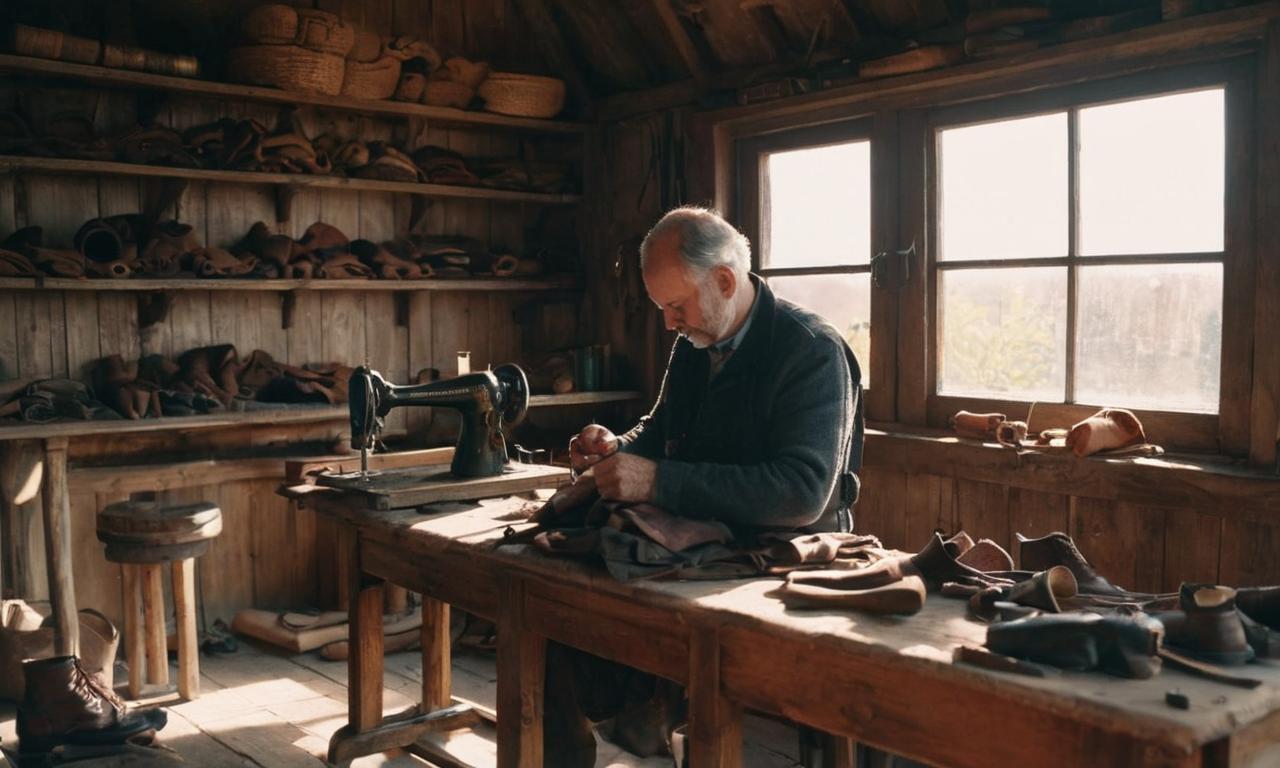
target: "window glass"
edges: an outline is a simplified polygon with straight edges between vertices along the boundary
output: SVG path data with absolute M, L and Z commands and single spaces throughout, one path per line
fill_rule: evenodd
M 1065 394 L 1067 268 L 991 268 L 943 271 L 939 285 L 940 317 L 938 388 L 939 394 L 1009 399 L 1062 401 Z
M 762 232 L 767 239 L 765 268 L 819 267 L 870 263 L 870 142 L 864 140 L 833 145 L 770 153 L 763 158 L 767 171 Z
M 941 130 L 938 145 L 938 159 L 940 190 L 940 261 L 1051 257 L 1062 257 L 1068 254 L 1068 125 L 1066 112 Z
M 1222 329 L 1222 264 L 1213 263 L 1195 264 L 1128 265 L 1084 266 L 1079 273 L 1076 400 L 1101 405 L 1119 404 L 1146 409 L 1216 412 L 1218 408 Z
M 1225 105 L 1223 88 L 1082 108 L 1079 113 L 1080 231 L 1080 255 L 1218 252 L 1224 248 Z
M 871 371 L 870 348 L 870 275 L 866 273 L 795 276 L 775 276 L 769 279 L 770 288 L 779 296 L 814 311 L 836 327 L 854 351 L 863 373 L 863 386 L 867 386 Z

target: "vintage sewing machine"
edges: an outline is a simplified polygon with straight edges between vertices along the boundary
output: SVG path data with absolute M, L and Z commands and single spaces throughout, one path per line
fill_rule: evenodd
M 514 364 L 503 364 L 493 370 L 466 374 L 452 379 L 417 385 L 396 385 L 388 383 L 381 374 L 362 365 L 350 376 L 348 392 L 352 447 L 361 451 L 361 469 L 357 472 L 323 472 L 316 479 L 316 484 L 354 493 L 375 510 L 414 507 L 437 502 L 501 496 L 542 488 L 554 488 L 568 481 L 568 470 L 559 467 L 509 463 L 503 428 L 516 426 L 524 419 L 531 398 L 525 371 Z M 461 426 L 455 451 L 447 471 L 442 464 L 373 471 L 368 470 L 368 457 L 391 409 L 404 406 L 452 408 L 461 413 Z
M 466 374 L 453 379 L 417 385 L 390 385 L 378 372 L 362 366 L 354 371 L 349 381 L 349 405 L 352 434 L 352 447 L 362 452 L 362 471 L 367 471 L 367 455 L 384 426 L 384 419 L 393 408 L 407 406 L 446 407 L 461 411 L 461 427 L 451 467 L 452 474 L 460 479 L 501 475 L 508 459 L 502 428 L 518 425 L 526 414 L 529 401 L 529 385 L 524 371 L 514 364 L 503 364 L 493 370 Z

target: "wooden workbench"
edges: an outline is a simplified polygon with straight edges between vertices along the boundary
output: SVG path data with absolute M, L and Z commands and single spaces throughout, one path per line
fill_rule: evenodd
M 930 763 L 961 768 L 1007 765 L 1064 766 L 1255 766 L 1280 764 L 1280 664 L 1256 662 L 1240 672 L 1266 681 L 1253 691 L 1229 687 L 1167 669 L 1150 681 L 1124 680 L 1094 673 L 1065 673 L 1039 679 L 952 664 L 952 650 L 959 644 L 981 645 L 986 629 L 964 618 L 964 602 L 931 595 L 923 612 L 911 618 L 885 618 L 850 612 L 791 612 L 769 594 L 779 580 L 621 583 L 583 563 L 549 558 L 525 547 L 492 547 L 532 502 L 513 498 L 403 510 L 372 511 L 332 493 L 314 495 L 308 502 L 351 532 L 353 637 L 360 638 L 350 658 L 349 723 L 330 740 L 330 762 L 342 764 L 359 755 L 407 745 L 442 723 L 456 728 L 474 717 L 449 699 L 448 604 L 494 619 L 498 628 L 498 764 L 505 767 L 541 765 L 542 655 L 550 639 L 672 679 L 688 687 L 692 762 L 701 768 L 739 764 L 742 708 L 770 713 Z M 382 580 L 424 593 L 423 708 L 382 720 Z M 1177 688 L 1190 698 L 1189 711 L 1166 706 L 1164 692 Z

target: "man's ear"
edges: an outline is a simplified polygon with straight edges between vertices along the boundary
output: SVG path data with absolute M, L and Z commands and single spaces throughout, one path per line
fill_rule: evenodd
M 717 265 L 713 270 L 714 279 L 718 290 L 725 299 L 732 299 L 736 292 L 737 284 L 736 276 L 729 267 L 722 265 Z

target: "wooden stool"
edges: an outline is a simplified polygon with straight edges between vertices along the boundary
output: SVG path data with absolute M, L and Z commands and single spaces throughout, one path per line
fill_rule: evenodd
M 178 643 L 179 693 L 184 699 L 195 699 L 199 694 L 198 649 L 196 633 L 194 559 L 204 554 L 222 527 L 220 508 L 209 502 L 167 506 L 152 500 L 130 500 L 109 505 L 97 515 L 97 536 L 106 546 L 105 556 L 108 561 L 122 564 L 130 698 L 137 699 L 142 690 L 144 657 L 147 683 L 168 685 L 168 667 L 163 585 L 163 565 L 171 563 Z

